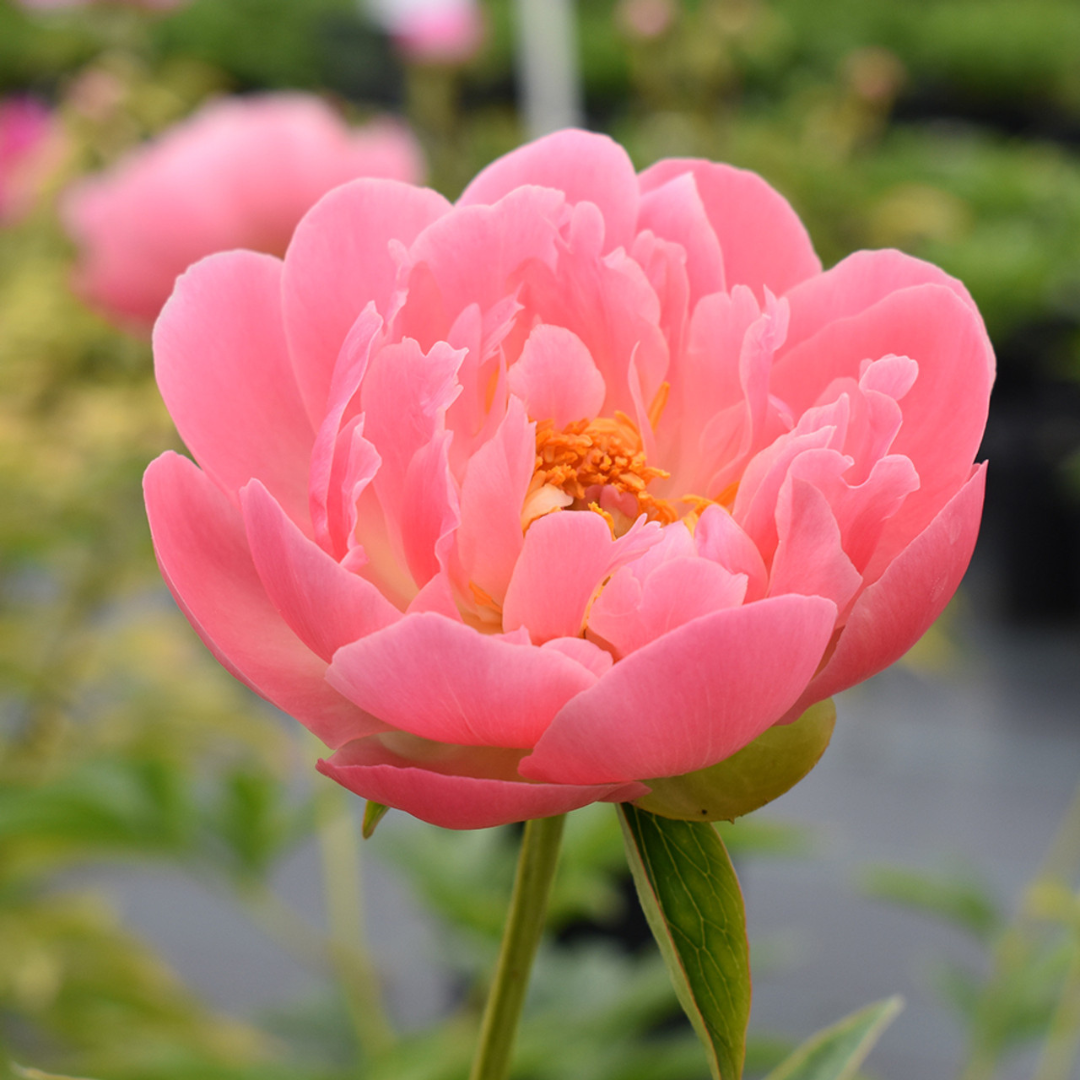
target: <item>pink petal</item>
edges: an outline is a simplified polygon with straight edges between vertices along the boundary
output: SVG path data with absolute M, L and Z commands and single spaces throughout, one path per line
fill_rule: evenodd
M 596 686 L 572 699 L 559 713 L 519 770 L 526 777 L 563 783 L 599 783 L 675 775 L 707 767 L 735 753 L 785 714 L 811 679 L 832 633 L 837 610 L 831 602 L 818 597 L 784 596 L 724 610 L 691 621 L 617 662 Z
M 786 199 L 756 174 L 727 165 L 692 159 L 665 159 L 645 170 L 640 177 L 642 193 L 650 192 L 684 173 L 692 173 L 711 225 L 720 244 L 728 289 L 739 283 L 751 287 L 760 302 L 764 300 L 764 287 L 779 296 L 800 282 L 820 273 L 821 267 L 805 228 Z
M 893 292 L 923 284 L 936 284 L 948 288 L 977 314 L 977 308 L 964 285 L 932 264 L 894 250 L 866 250 L 856 252 L 823 273 L 807 279 L 792 290 L 788 298 L 791 308 L 788 349 L 811 337 L 826 325 L 839 319 L 849 318 L 873 306 Z
M 831 658 L 800 700 L 799 710 L 872 676 L 894 662 L 913 646 L 941 613 L 956 590 L 970 561 L 979 527 L 985 485 L 986 463 L 975 468 L 969 480 L 922 533 L 895 558 L 877 581 L 864 591 L 851 611 Z
M 690 621 L 718 610 L 742 604 L 748 579 L 743 575 L 735 575 L 715 562 L 695 556 L 674 558 L 664 562 L 640 581 L 634 575 L 634 564 L 620 570 L 605 587 L 589 612 L 588 627 L 590 636 L 594 635 L 611 645 L 620 659 Z
M 746 574 L 748 581 L 745 601 L 749 602 L 762 598 L 765 594 L 768 578 L 766 567 L 756 546 L 725 508 L 714 504 L 703 510 L 694 532 L 694 540 L 698 555 L 716 562 L 735 574 Z
M 318 761 L 319 771 L 360 796 L 401 810 L 432 824 L 451 829 L 480 829 L 564 813 L 596 801 L 624 801 L 639 798 L 649 790 L 640 784 L 585 786 L 537 784 L 486 776 L 466 754 L 451 762 L 463 773 L 437 771 L 413 763 L 381 745 L 377 739 L 359 741 L 339 750 L 331 759 Z M 482 775 L 471 775 L 466 771 L 470 766 Z
M 181 276 L 154 329 L 155 372 L 161 393 L 184 442 L 208 475 L 233 497 L 253 477 L 258 476 L 304 532 L 310 532 L 306 472 L 315 434 L 299 402 L 283 331 L 280 299 L 281 263 L 274 258 L 249 252 L 229 252 L 204 259 Z
M 604 380 L 607 392 L 602 412 L 609 416 L 619 409 L 631 415 L 635 412 L 630 389 L 630 360 L 636 361 L 645 402 L 651 402 L 666 375 L 669 361 L 669 348 L 660 330 L 660 301 L 640 266 L 620 249 L 601 257 L 598 211 L 589 203 L 576 206 L 570 224 L 568 239 L 560 239 L 558 265 L 554 268 L 540 261 L 530 264 L 524 276 L 523 299 L 527 306 L 523 318 L 562 326 L 573 332 L 583 343 Z
M 710 223 L 691 173 L 684 173 L 653 189 L 642 197 L 637 227 L 639 231 L 648 229 L 658 237 L 679 243 L 686 253 L 686 269 L 690 290 L 690 307 L 704 296 L 726 291 L 724 261 L 719 241 Z
M 143 482 L 152 537 L 161 571 L 179 605 L 208 648 L 227 669 L 257 693 L 292 715 L 331 747 L 386 729 L 386 724 L 361 711 L 333 690 L 325 681 L 326 664 L 296 637 L 268 598 L 251 558 L 240 513 L 189 459 L 168 452 L 150 464 Z
M 407 254 L 411 270 L 409 295 L 401 312 L 401 334 L 416 337 L 423 346 L 446 338 L 457 314 L 475 302 L 484 313 L 514 292 L 516 275 L 524 263 L 533 260 L 552 267 L 556 258 L 555 240 L 559 224 L 566 212 L 562 194 L 533 186 L 511 192 L 493 206 L 460 206 L 421 232 Z
M 533 522 L 529 528 L 503 603 L 503 626 L 507 631 L 526 625 L 534 641 L 541 642 L 554 638 L 580 636 L 588 606 L 603 580 L 622 564 L 636 557 L 660 539 L 660 527 L 651 524 L 613 540 L 607 522 L 597 514 L 589 512 L 557 511 Z
M 338 441 L 346 410 L 360 386 L 366 372 L 372 349 L 382 328 L 382 320 L 376 311 L 373 303 L 369 303 L 360 314 L 343 343 L 335 368 L 328 401 L 328 409 L 319 427 L 309 464 L 309 499 L 315 537 L 325 549 L 340 556 L 348 547 L 341 521 L 331 521 L 331 478 L 339 445 L 348 454 L 352 439 Z
M 360 179 L 331 191 L 307 213 L 296 229 L 286 255 L 282 291 L 286 331 L 302 399 L 314 426 L 322 422 L 332 375 L 342 343 L 354 321 L 370 300 L 386 318 L 398 271 L 389 247 L 392 240 L 407 246 L 428 225 L 451 208 L 444 198 L 436 192 L 385 179 Z
M 528 415 L 535 420 L 552 420 L 557 431 L 582 418 L 590 420 L 599 415 L 605 396 L 605 383 L 586 347 L 572 331 L 553 325 L 539 324 L 533 328 L 518 360 L 508 371 L 508 389 L 525 404 Z
M 778 543 L 773 561 L 769 590 L 770 596 L 792 593 L 821 596 L 831 600 L 842 613 L 862 583 L 862 578 L 842 548 L 840 529 L 825 496 L 811 483 L 790 474 L 781 490 L 777 505 Z
M 421 588 L 447 566 L 449 553 L 460 518 L 457 493 L 449 468 L 449 444 L 452 432 L 441 432 L 414 454 L 405 476 L 399 520 L 402 547 L 406 562 L 414 581 Z
M 373 486 L 392 523 L 398 523 L 406 502 L 405 487 L 408 470 L 417 450 L 430 445 L 436 434 L 444 429 L 446 411 L 461 391 L 456 376 L 465 353 L 438 342 L 426 355 L 413 339 L 406 340 L 384 347 L 371 360 L 361 393 L 361 404 L 365 417 L 365 435 L 378 449 L 382 462 Z
M 602 211 L 605 227 L 604 251 L 630 246 L 638 211 L 638 186 L 632 163 L 623 148 L 608 137 L 578 130 L 564 130 L 534 141 L 500 158 L 485 169 L 470 183 L 460 198 L 458 205 L 491 204 L 521 185 L 534 185 L 556 189 L 564 193 L 570 205 L 584 201 L 593 203 Z
M 426 739 L 454 744 L 526 748 L 532 746 L 562 705 L 595 683 L 596 677 L 581 664 L 557 652 L 508 642 L 432 613 L 409 615 L 402 621 L 338 650 L 326 677 L 329 683 L 361 708 L 393 726 Z
M 256 569 L 271 601 L 291 628 L 311 650 L 328 662 L 339 647 L 385 627 L 401 618 L 401 614 L 373 585 L 347 570 L 296 528 L 258 480 L 253 480 L 242 490 L 241 497 L 247 535 Z
M 773 371 L 773 390 L 798 413 L 809 406 L 835 377 L 859 378 L 862 361 L 892 354 L 908 356 L 918 364 L 918 378 L 902 401 L 903 423 L 890 452 L 909 458 L 922 482 L 919 490 L 908 497 L 899 513 L 890 521 L 874 562 L 881 568 L 927 526 L 940 509 L 966 481 L 985 427 L 994 367 L 991 346 L 979 316 L 952 289 L 928 283 L 895 292 L 860 314 L 828 324 L 816 335 L 785 354 Z M 872 581 L 880 570 L 872 566 L 867 572 Z
M 457 536 L 458 550 L 465 577 L 501 605 L 523 544 L 521 516 L 523 503 L 535 466 L 535 428 L 528 422 L 521 402 L 512 398 L 502 423 L 494 436 L 477 451 L 468 462 L 461 489 L 461 523 Z

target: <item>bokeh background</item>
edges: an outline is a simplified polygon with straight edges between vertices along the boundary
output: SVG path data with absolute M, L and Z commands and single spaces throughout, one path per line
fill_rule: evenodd
M 968 284 L 985 317 L 1001 363 L 983 454 L 992 460 L 983 533 L 961 595 L 903 664 L 840 698 L 837 736 L 819 768 L 787 797 L 726 831 L 746 889 L 756 986 L 749 1071 L 760 1076 L 796 1041 L 863 1004 L 901 991 L 909 1004 L 865 1069 L 878 1078 L 1070 1080 L 1080 1031 L 1080 810 L 1072 802 L 1080 767 L 1080 5 L 1062 0 L 550 0 L 572 18 L 545 37 L 550 98 L 523 100 L 538 33 L 522 34 L 525 2 L 483 0 L 481 37 L 457 48 L 425 51 L 394 31 L 389 0 L 196 0 L 165 11 L 101 5 L 37 7 L 0 0 L 0 98 L 49 116 L 48 146 L 16 199 L 1 186 L 19 147 L 0 138 L 0 1060 L 101 1080 L 454 1080 L 465 1075 L 513 869 L 512 829 L 452 835 L 391 814 L 360 849 L 356 801 L 312 774 L 318 747 L 219 669 L 172 604 L 155 568 L 138 485 L 147 460 L 178 442 L 155 390 L 148 340 L 85 305 L 70 287 L 76 252 L 56 210 L 66 186 L 170 127 L 212 96 L 287 89 L 319 94 L 354 124 L 388 113 L 408 121 L 425 150 L 430 184 L 453 198 L 478 169 L 560 114 L 617 137 L 642 167 L 663 156 L 703 156 L 758 170 L 795 204 L 827 266 L 859 247 L 895 246 L 940 264 Z M 514 1074 L 524 1080 L 703 1080 L 707 1070 L 634 905 L 610 807 L 575 813 Z

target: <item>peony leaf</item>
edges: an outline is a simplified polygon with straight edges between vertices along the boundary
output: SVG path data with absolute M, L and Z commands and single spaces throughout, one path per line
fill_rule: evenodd
M 734 819 L 752 811 L 782 795 L 807 774 L 819 760 L 829 743 L 835 722 L 835 708 L 830 698 L 809 707 L 794 723 L 773 726 L 740 751 L 711 767 L 681 776 L 646 780 L 652 792 L 636 801 L 635 805 L 663 817 L 704 822 Z
M 794 1053 L 769 1074 L 766 1080 L 852 1080 L 884 1030 L 903 1008 L 903 999 L 897 995 L 858 1011 L 816 1034 L 796 1049 Z
M 745 1054 L 745 1038 L 750 1009 L 751 985 L 743 900 L 738 880 L 719 834 L 709 823 L 670 820 L 622 803 L 620 813 L 626 851 L 642 906 L 666 963 L 680 1002 L 705 1046 L 714 1080 L 740 1080 Z

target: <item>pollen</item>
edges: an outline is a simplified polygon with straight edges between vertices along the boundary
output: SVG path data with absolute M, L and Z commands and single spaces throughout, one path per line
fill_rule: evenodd
M 560 491 L 575 508 L 586 509 L 595 501 L 595 489 L 607 487 L 619 494 L 633 496 L 639 511 L 650 519 L 668 524 L 678 519 L 678 513 L 666 500 L 655 498 L 647 489 L 652 481 L 670 476 L 666 471 L 647 464 L 640 434 L 634 422 L 624 413 L 617 412 L 614 419 L 604 418 L 577 421 L 558 431 L 551 421 L 539 422 L 536 434 L 536 466 L 529 494 L 548 488 Z

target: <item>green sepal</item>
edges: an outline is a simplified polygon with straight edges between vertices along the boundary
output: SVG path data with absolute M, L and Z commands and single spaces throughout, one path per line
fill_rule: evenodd
M 885 1029 L 903 1008 L 903 999 L 897 995 L 858 1011 L 816 1034 L 796 1049 L 794 1053 L 769 1074 L 766 1080 L 852 1080 Z
M 390 807 L 372 800 L 367 800 L 364 812 L 362 826 L 362 839 L 370 839 L 379 823 L 388 812 Z
M 788 791 L 817 764 L 829 743 L 835 723 L 835 706 L 830 698 L 811 706 L 793 723 L 771 727 L 739 752 L 711 767 L 681 776 L 646 780 L 651 792 L 634 802 L 636 806 L 667 818 L 704 822 L 734 819 L 757 809 Z
M 640 902 L 666 964 L 678 998 L 705 1048 L 713 1080 L 740 1080 L 745 1056 L 746 1030 L 750 1012 L 751 983 L 743 898 L 735 872 L 720 836 L 712 824 L 674 820 L 657 816 L 624 802 L 619 808 L 625 847 Z

